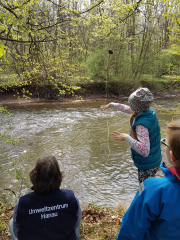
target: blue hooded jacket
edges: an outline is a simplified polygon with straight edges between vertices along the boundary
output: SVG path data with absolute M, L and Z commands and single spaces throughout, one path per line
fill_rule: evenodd
M 156 167 L 159 166 L 162 158 L 160 144 L 161 137 L 160 132 L 160 127 L 158 123 L 158 120 L 154 111 L 150 109 L 149 110 L 138 115 L 135 119 L 133 123 L 132 128 L 135 132 L 135 129 L 136 125 L 142 125 L 147 128 L 149 132 L 150 144 L 150 150 L 149 154 L 146 158 L 135 151 L 135 150 L 131 148 L 131 155 L 135 165 L 138 169 L 151 169 Z
M 166 176 L 163 178 L 147 178 L 144 182 L 140 184 L 139 190 L 137 191 L 136 195 L 129 208 L 123 217 L 120 230 L 116 240 L 180 240 L 180 209 L 179 205 L 180 193 L 180 180 L 175 176 L 171 172 L 163 162 L 160 167 Z

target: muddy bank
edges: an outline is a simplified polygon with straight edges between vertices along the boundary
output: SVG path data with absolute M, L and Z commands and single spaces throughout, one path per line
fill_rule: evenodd
M 0 104 L 5 105 L 17 105 L 21 104 L 26 105 L 38 105 L 51 104 L 66 105 L 70 104 L 71 105 L 78 105 L 91 104 L 91 103 L 99 101 L 101 103 L 99 104 L 104 104 L 108 103 L 112 101 L 117 102 L 123 102 L 128 100 L 128 95 L 119 95 L 119 96 L 111 94 L 101 93 L 96 93 L 92 94 L 88 93 L 84 94 L 81 95 L 81 98 L 76 98 L 71 96 L 67 98 L 63 98 L 58 100 L 48 100 L 44 98 L 35 97 L 27 99 L 22 96 L 20 96 L 16 94 L 8 92 L 0 92 Z M 172 90 L 170 91 L 158 91 L 153 93 L 154 95 L 154 99 L 175 98 L 176 98 L 180 97 L 180 90 Z

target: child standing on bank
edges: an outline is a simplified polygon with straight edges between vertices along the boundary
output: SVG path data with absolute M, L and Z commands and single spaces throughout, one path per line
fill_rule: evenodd
M 129 208 L 123 217 L 119 233 L 116 240 L 155 240 L 159 239 L 164 240 L 180 240 L 180 210 L 179 206 L 180 190 L 180 119 L 171 122 L 167 127 L 167 145 L 165 142 L 166 148 L 166 154 L 167 158 L 171 165 L 172 166 L 168 168 L 164 162 L 161 163 L 161 169 L 164 173 L 164 177 L 146 179 L 143 183 L 140 184 L 139 189 L 136 194 Z
M 113 102 L 101 107 L 104 111 L 105 110 L 112 106 L 123 112 L 127 113 L 132 114 L 130 120 L 130 135 L 125 133 L 113 132 L 112 135 L 116 140 L 122 141 L 126 141 L 130 145 L 131 149 L 131 156 L 133 160 L 135 165 L 138 169 L 138 177 L 139 183 L 143 182 L 146 179 L 150 177 L 154 177 L 158 170 L 162 158 L 161 153 L 160 142 L 161 138 L 160 131 L 160 127 L 158 123 L 158 120 L 154 111 L 150 109 L 150 106 L 153 101 L 153 95 L 148 88 L 139 88 L 129 96 L 128 101 L 130 107 L 124 104 L 114 103 Z

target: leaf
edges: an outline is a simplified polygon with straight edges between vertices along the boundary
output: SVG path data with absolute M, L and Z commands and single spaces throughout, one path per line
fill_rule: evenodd
M 0 45 L 0 57 L 2 57 L 5 53 L 5 48 L 7 48 L 7 47 L 1 44 Z

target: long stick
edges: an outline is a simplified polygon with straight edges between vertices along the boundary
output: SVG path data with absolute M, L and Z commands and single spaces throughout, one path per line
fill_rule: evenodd
M 110 54 L 113 54 L 112 50 L 108 50 L 108 55 L 106 69 L 106 87 L 105 89 L 106 93 L 105 104 L 106 106 L 107 96 L 107 87 L 108 77 L 109 63 Z M 108 129 L 107 138 L 107 146 L 109 154 L 108 155 L 108 159 L 106 160 L 109 160 L 110 153 L 109 140 L 109 127 L 107 118 L 106 116 L 107 124 L 107 131 Z
M 108 67 L 110 54 L 108 54 L 107 62 L 106 71 L 106 87 L 105 89 L 106 93 L 105 104 L 106 106 L 107 94 L 107 88 L 108 74 Z

